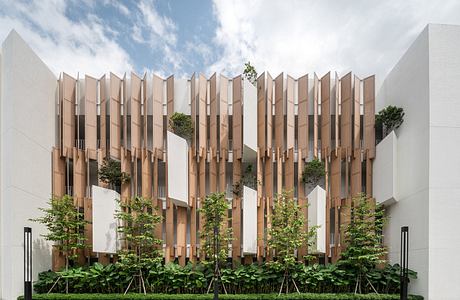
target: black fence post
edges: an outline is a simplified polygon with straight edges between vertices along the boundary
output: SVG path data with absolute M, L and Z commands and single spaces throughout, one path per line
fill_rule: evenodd
M 408 300 L 408 284 L 409 280 L 408 275 L 408 262 L 409 240 L 409 230 L 408 226 L 402 226 L 401 229 L 401 238 L 400 261 L 400 300 Z
M 29 227 L 24 227 L 24 300 L 32 300 L 32 229 Z

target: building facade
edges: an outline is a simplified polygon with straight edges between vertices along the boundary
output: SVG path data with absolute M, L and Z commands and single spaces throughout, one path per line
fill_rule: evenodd
M 392 70 L 376 94 L 375 76 L 360 78 L 351 73 L 307 74 L 297 79 L 283 73 L 274 78 L 267 72 L 260 75 L 254 85 L 240 75 L 230 79 L 217 73 L 208 78 L 198 73 L 187 79 L 171 77 L 161 78 L 153 74 L 107 74 L 97 78 L 87 75 L 53 74 L 14 30 L 3 43 L 1 51 L 0 94 L 0 291 L 2 299 L 12 299 L 22 292 L 22 231 L 24 226 L 32 226 L 34 234 L 34 276 L 41 271 L 62 266 L 64 258 L 38 235 L 46 231 L 41 225 L 27 221 L 40 215 L 39 207 L 44 207 L 51 196 L 72 195 L 76 204 L 90 222 L 85 229 L 89 250 L 80 252 L 80 260 L 107 263 L 113 259 L 117 243 L 101 243 L 100 237 L 108 233 L 116 207 L 108 200 L 118 196 L 123 200 L 138 195 L 150 198 L 163 214 L 163 223 L 155 233 L 163 240 L 165 262 L 177 260 L 180 264 L 200 260 L 200 202 L 211 192 L 224 192 L 229 202 L 228 225 L 233 228 L 234 238 L 229 248 L 229 258 L 235 262 L 247 263 L 272 259 L 273 253 L 264 242 L 276 193 L 286 190 L 302 205 L 306 226 L 320 225 L 314 253 L 324 263 L 337 261 L 343 248 L 342 226 L 348 222 L 352 197 L 362 192 L 379 203 L 384 203 L 389 219 L 384 241 L 389 249 L 389 258 L 392 263 L 399 262 L 399 228 L 408 224 L 410 232 L 409 266 L 418 272 L 419 278 L 410 284 L 411 292 L 421 294 L 429 299 L 455 299 L 458 293 L 456 269 L 459 260 L 455 259 L 460 240 L 455 234 L 460 173 L 455 153 L 460 136 L 458 121 L 460 70 L 460 30 L 458 26 L 429 25 Z M 403 107 L 406 114 L 404 124 L 381 141 L 375 134 L 375 112 L 388 104 Z M 130 175 L 131 181 L 122 184 L 118 191 L 107 191 L 98 178 L 98 170 L 106 157 L 120 161 L 122 170 Z M 304 165 L 316 157 L 325 163 L 326 175 L 319 187 L 310 187 L 302 182 Z M 194 132 L 189 142 L 175 135 L 169 128 L 169 119 L 175 111 L 191 116 Z M 300 260 L 307 251 L 304 246 L 297 252 Z M 254 178 L 252 185 L 246 182 L 246 177 Z

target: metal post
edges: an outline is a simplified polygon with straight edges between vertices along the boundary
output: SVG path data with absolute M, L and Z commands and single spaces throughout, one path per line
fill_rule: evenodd
M 32 300 L 32 229 L 29 227 L 24 227 L 24 300 Z
M 402 226 L 401 229 L 401 238 L 400 261 L 400 300 L 408 300 L 408 284 L 409 280 L 408 275 L 408 265 L 409 235 L 409 231 L 408 226 Z

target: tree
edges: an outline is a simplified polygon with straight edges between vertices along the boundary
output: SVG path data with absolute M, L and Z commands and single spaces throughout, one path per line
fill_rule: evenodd
M 86 248 L 85 247 L 84 227 L 88 222 L 84 220 L 84 216 L 74 204 L 73 198 L 68 195 L 64 195 L 63 197 L 52 197 L 48 203 L 49 207 L 47 208 L 39 208 L 44 214 L 43 216 L 35 219 L 30 220 L 45 225 L 48 231 L 48 233 L 40 235 L 46 239 L 46 240 L 54 242 L 54 247 L 65 256 L 65 270 L 68 270 L 70 262 L 74 262 L 78 255 L 77 250 Z M 60 276 L 56 281 L 49 291 L 50 292 L 62 276 Z M 68 282 L 66 279 L 66 292 L 68 292 Z
M 233 193 L 241 198 L 243 190 L 243 186 L 246 186 L 253 189 L 257 189 L 257 187 L 258 181 L 256 176 L 253 171 L 253 167 L 250 163 L 246 168 L 240 180 L 237 182 L 233 184 Z
M 256 86 L 257 80 L 257 72 L 254 66 L 248 61 L 248 62 L 244 64 L 244 69 L 243 74 L 244 78 L 248 80 L 250 82 L 255 86 Z
M 110 158 L 105 158 L 102 165 L 98 172 L 99 176 L 99 179 L 103 182 L 107 183 L 111 189 L 117 189 L 123 183 L 129 182 L 130 178 L 129 174 L 121 171 L 121 162 Z
M 193 136 L 193 125 L 192 121 L 191 116 L 183 114 L 183 113 L 176 112 L 170 117 L 169 122 L 169 126 L 172 131 L 177 135 L 182 137 L 188 141 L 190 141 Z
M 302 181 L 307 184 L 312 185 L 314 186 L 318 184 L 323 177 L 324 179 L 325 173 L 325 167 L 324 162 L 316 158 L 311 161 L 306 163 L 302 174 Z
M 404 116 L 405 114 L 403 108 L 398 107 L 389 105 L 385 108 L 379 111 L 376 117 L 376 125 L 383 125 L 383 138 L 391 131 L 400 127 L 404 121 Z
M 217 292 L 217 281 L 220 276 L 220 265 L 226 261 L 228 254 L 228 245 L 231 240 L 232 229 L 225 226 L 225 222 L 227 222 L 227 216 L 229 205 L 224 193 L 212 193 L 205 198 L 199 211 L 203 214 L 204 222 L 203 228 L 200 232 L 200 236 L 202 245 L 206 254 L 206 259 L 210 259 L 215 262 L 214 276 L 212 281 L 208 288 L 208 292 L 212 284 L 214 281 L 214 291 Z
M 158 214 L 150 199 L 137 196 L 124 202 L 119 200 L 120 210 L 115 214 L 119 222 L 118 231 L 121 235 L 121 241 L 125 244 L 123 249 L 119 251 L 119 265 L 133 275 L 125 293 L 129 291 L 131 285 L 137 276 L 139 279 L 139 292 L 146 292 L 144 277 L 148 267 L 161 261 L 160 245 L 162 245 L 162 241 L 156 238 L 154 233 L 156 227 L 162 222 L 162 216 Z
M 272 216 L 271 227 L 269 230 L 269 236 L 268 243 L 269 247 L 275 250 L 277 259 L 278 260 L 274 263 L 284 271 L 284 276 L 280 291 L 280 295 L 285 281 L 286 283 L 286 293 L 288 293 L 289 275 L 297 262 L 295 252 L 302 245 L 312 246 L 313 242 L 312 240 L 316 234 L 317 227 L 311 227 L 308 232 L 303 232 L 305 218 L 302 217 L 301 208 L 291 196 L 289 192 L 284 191 L 280 194 L 278 194 L 275 200 Z M 299 291 L 294 280 L 292 280 L 298 293 Z
M 376 291 L 368 277 L 368 273 L 379 265 L 386 262 L 384 256 L 387 252 L 385 247 L 382 245 L 383 235 L 383 230 L 386 220 L 383 206 L 379 205 L 374 208 L 372 204 L 373 199 L 367 198 L 365 194 L 361 194 L 353 198 L 350 216 L 350 223 L 345 226 L 345 242 L 347 246 L 345 251 L 341 255 L 339 263 L 341 267 L 351 271 L 356 281 L 355 294 L 358 290 L 361 294 L 363 282 L 367 282 L 376 293 Z

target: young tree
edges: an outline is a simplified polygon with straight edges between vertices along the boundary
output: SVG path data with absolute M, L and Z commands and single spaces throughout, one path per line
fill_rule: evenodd
M 256 86 L 257 80 L 257 72 L 254 66 L 248 61 L 248 62 L 244 64 L 244 69 L 243 74 L 244 78 L 248 80 L 250 82 L 255 86 Z
M 192 140 L 193 132 L 193 125 L 191 116 L 182 113 L 176 112 L 170 117 L 169 122 L 169 126 L 172 131 L 179 136 L 180 136 L 188 141 Z
M 367 198 L 365 194 L 361 194 L 352 200 L 353 204 L 351 208 L 350 223 L 345 226 L 345 241 L 347 246 L 345 251 L 341 253 L 341 258 L 338 265 L 345 268 L 354 274 L 356 282 L 355 289 L 355 293 L 362 292 L 362 288 L 363 282 L 368 283 L 376 293 L 376 291 L 367 276 L 368 272 L 376 268 L 378 265 L 386 262 L 384 256 L 387 252 L 382 243 L 383 237 L 383 229 L 386 221 L 383 206 L 378 206 L 374 207 L 371 199 Z
M 199 211 L 203 214 L 204 222 L 203 228 L 200 232 L 200 236 L 202 245 L 206 254 L 206 259 L 213 261 L 215 265 L 214 275 L 213 279 L 215 292 L 217 291 L 217 281 L 220 274 L 219 268 L 226 260 L 228 256 L 228 245 L 231 240 L 232 229 L 225 226 L 229 205 L 224 193 L 212 193 L 205 198 Z M 211 284 L 210 284 L 207 291 L 209 291 Z
M 301 215 L 301 208 L 291 196 L 289 192 L 284 191 L 275 198 L 271 226 L 269 232 L 268 246 L 275 250 L 277 259 L 274 263 L 284 271 L 284 275 L 283 282 L 280 289 L 280 295 L 285 281 L 286 283 L 286 293 L 288 293 L 289 275 L 291 271 L 297 263 L 295 252 L 298 248 L 305 244 L 310 247 L 313 242 L 312 240 L 316 234 L 316 227 L 310 228 L 308 232 L 303 232 L 305 219 Z M 292 280 L 298 293 L 299 291 L 294 280 Z
M 99 175 L 99 179 L 103 182 L 107 183 L 111 189 L 117 189 L 123 183 L 129 182 L 130 178 L 129 174 L 121 171 L 121 164 L 119 161 L 109 158 L 105 158 L 102 165 L 98 172 Z
M 48 208 L 39 208 L 44 214 L 43 216 L 35 219 L 30 220 L 36 222 L 43 224 L 47 228 L 48 233 L 42 235 L 46 240 L 54 242 L 54 246 L 59 252 L 63 253 L 65 260 L 65 270 L 68 270 L 70 262 L 74 262 L 78 255 L 77 250 L 86 248 L 85 247 L 84 227 L 88 222 L 84 220 L 84 215 L 76 208 L 72 197 L 68 195 L 65 195 L 61 197 L 54 197 L 50 199 Z M 50 289 L 49 293 L 61 277 L 60 276 Z M 68 292 L 68 282 L 66 279 L 66 292 Z
M 302 181 L 307 184 L 311 186 L 316 186 L 325 175 L 325 167 L 324 162 L 316 158 L 306 163 L 302 174 Z
M 156 238 L 154 233 L 156 228 L 161 222 L 162 216 L 158 214 L 150 199 L 137 196 L 125 202 L 118 200 L 121 209 L 115 214 L 119 222 L 118 231 L 121 235 L 121 240 L 125 244 L 123 249 L 119 251 L 119 264 L 127 271 L 133 274 L 132 278 L 125 292 L 125 295 L 129 290 L 136 276 L 139 278 L 139 292 L 146 292 L 144 277 L 148 267 L 161 261 L 160 246 L 163 242 Z
M 379 111 L 379 112 L 376 116 L 376 125 L 381 125 L 383 128 L 383 138 L 391 131 L 400 127 L 404 121 L 404 116 L 405 114 L 403 108 L 389 105 L 383 109 Z

